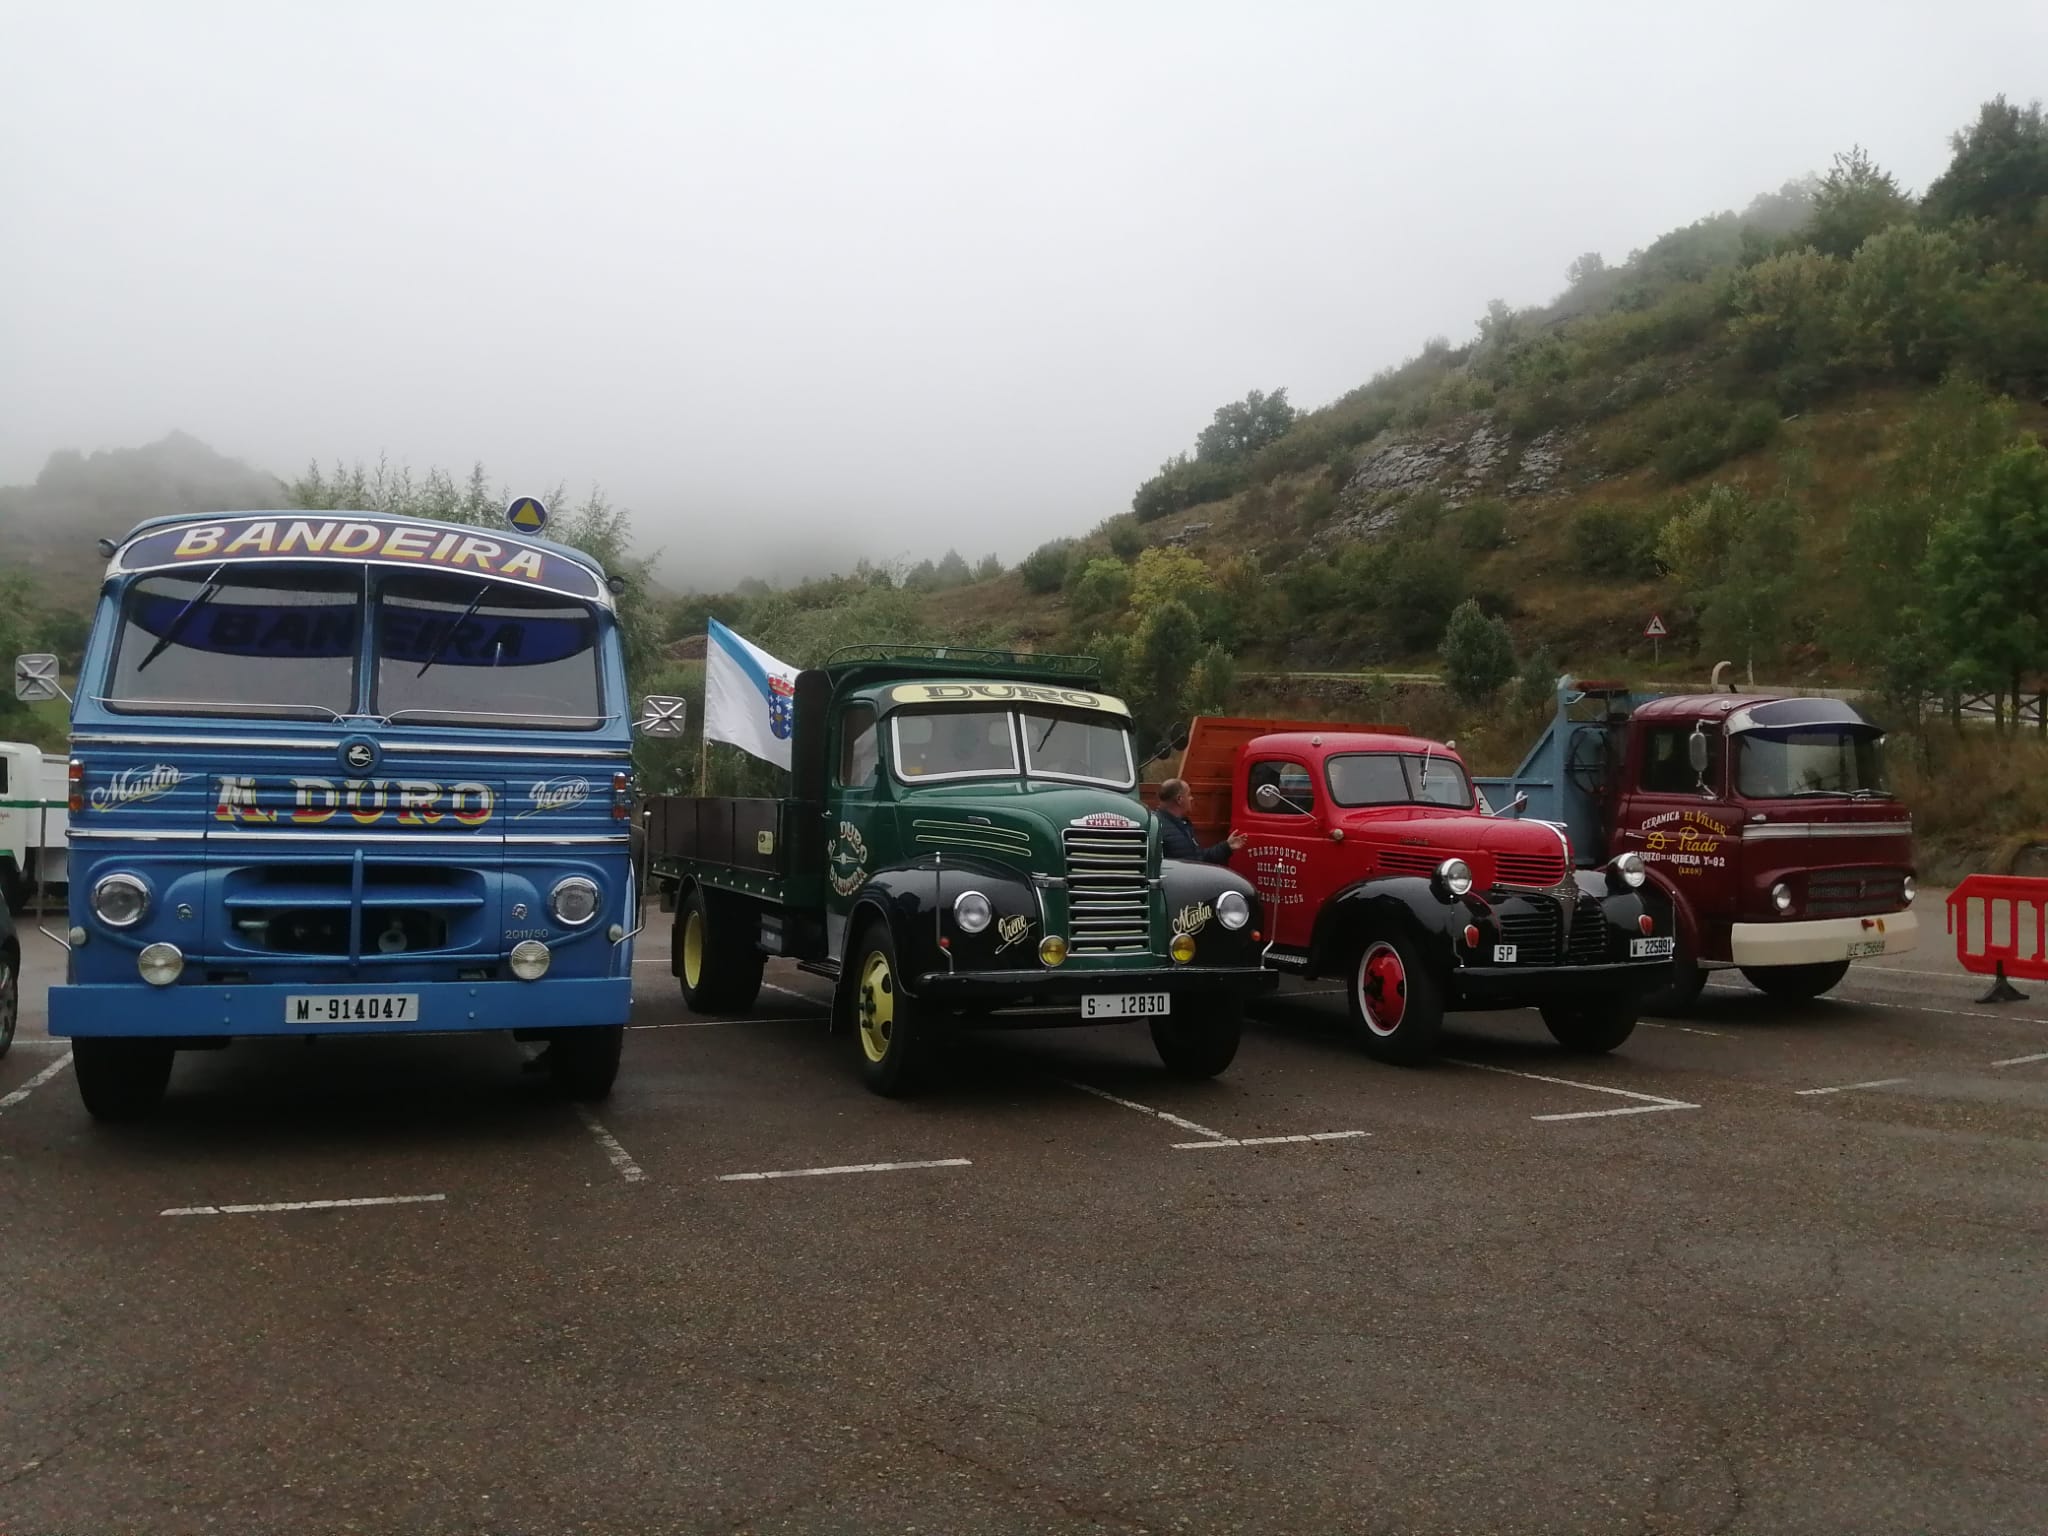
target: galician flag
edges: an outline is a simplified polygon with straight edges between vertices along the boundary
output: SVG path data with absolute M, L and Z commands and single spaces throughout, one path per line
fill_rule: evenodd
M 706 696 L 703 731 L 706 739 L 726 741 L 759 758 L 788 770 L 791 766 L 791 737 L 795 670 L 711 618 L 706 653 Z

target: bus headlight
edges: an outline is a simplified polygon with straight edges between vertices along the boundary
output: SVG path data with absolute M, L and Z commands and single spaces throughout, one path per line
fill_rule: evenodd
M 150 899 L 149 889 L 139 876 L 126 873 L 114 873 L 103 877 L 95 883 L 91 895 L 91 905 L 96 916 L 109 927 L 124 929 L 131 927 L 141 920 L 148 910 Z
M 1244 928 L 1250 920 L 1250 906 L 1242 893 L 1235 891 L 1225 891 L 1215 902 L 1214 909 L 1217 920 L 1227 930 L 1235 931 Z
M 1633 852 L 1624 852 L 1613 859 L 1609 866 L 1614 875 L 1629 888 L 1639 888 L 1645 883 L 1646 873 L 1643 861 L 1639 855 Z
M 987 929 L 993 918 L 992 906 L 986 895 L 978 891 L 970 890 L 961 894 L 954 903 L 953 912 L 955 921 L 962 932 L 971 935 L 980 933 Z
M 1915 899 L 1917 892 L 1915 877 L 1910 873 L 1903 877 L 1902 886 L 1902 900 L 1904 905 L 1911 906 Z
M 535 940 L 525 940 L 516 944 L 510 952 L 509 965 L 515 977 L 523 981 L 537 980 L 545 975 L 551 962 L 551 953 L 547 945 Z
M 600 899 L 599 889 L 594 882 L 582 876 L 572 876 L 559 881 L 549 895 L 549 909 L 555 920 L 568 927 L 579 927 L 588 923 L 597 915 Z
M 1780 914 L 1789 913 L 1793 906 L 1793 895 L 1789 886 L 1782 881 L 1772 887 L 1770 895 L 1774 907 Z
M 1463 859 L 1451 858 L 1441 862 L 1436 871 L 1436 878 L 1441 888 L 1451 896 L 1461 898 L 1469 894 L 1473 888 L 1473 876 L 1468 864 Z
M 144 947 L 137 956 L 138 971 L 143 980 L 153 986 L 166 986 L 175 982 L 182 973 L 185 958 L 175 945 L 164 942 L 155 942 Z

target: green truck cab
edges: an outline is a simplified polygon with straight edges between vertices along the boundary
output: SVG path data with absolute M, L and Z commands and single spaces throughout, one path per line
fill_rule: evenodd
M 694 1012 L 742 1013 L 755 1001 L 767 957 L 784 956 L 835 982 L 831 1028 L 852 1035 L 864 1081 L 880 1094 L 904 1094 L 916 1084 L 935 1037 L 947 1029 L 1146 1022 L 1165 1067 L 1179 1075 L 1213 1077 L 1235 1057 L 1245 997 L 1270 989 L 1277 977 L 1261 969 L 1262 921 L 1254 886 L 1220 865 L 1162 860 L 1157 822 L 1140 800 L 1128 707 L 1098 690 L 1093 660 L 952 649 L 865 646 L 797 676 L 791 713 L 792 791 L 788 798 L 654 797 L 646 808 L 651 879 L 675 917 L 672 967 Z

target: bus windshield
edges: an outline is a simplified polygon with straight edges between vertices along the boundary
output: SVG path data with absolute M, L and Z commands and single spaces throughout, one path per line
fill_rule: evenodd
M 354 710 L 363 580 L 360 570 L 218 568 L 209 573 L 151 575 L 134 582 L 125 594 L 105 705 L 120 712 L 334 719 Z
M 503 724 L 558 729 L 592 729 L 604 720 L 596 616 L 587 604 L 475 578 L 421 573 L 387 578 L 380 587 L 376 616 L 373 712 L 389 720 L 471 725 Z

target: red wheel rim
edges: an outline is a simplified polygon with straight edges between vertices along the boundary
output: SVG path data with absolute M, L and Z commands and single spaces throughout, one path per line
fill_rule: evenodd
M 1399 1029 L 1406 1011 L 1406 973 L 1400 955 L 1392 945 L 1380 940 L 1370 945 L 1360 963 L 1357 984 L 1362 1014 L 1368 1028 L 1377 1036 L 1389 1036 Z

